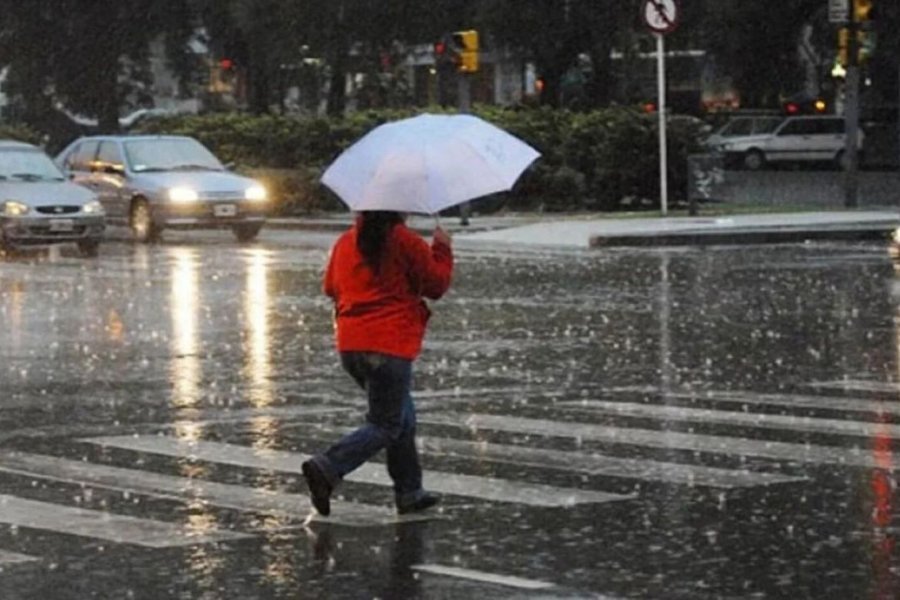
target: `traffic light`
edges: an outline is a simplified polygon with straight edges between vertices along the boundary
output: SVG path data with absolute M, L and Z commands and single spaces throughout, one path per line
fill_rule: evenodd
M 861 23 L 868 21 L 870 18 L 873 5 L 872 0 L 853 0 L 853 10 L 854 22 Z
M 874 52 L 876 39 L 874 32 L 860 30 L 856 32 L 857 50 L 856 58 L 858 66 L 866 63 Z M 849 47 L 850 37 L 849 28 L 843 27 L 838 29 L 837 44 L 837 62 L 843 67 L 847 67 L 849 62 Z
M 433 47 L 433 51 L 434 55 L 436 61 L 440 61 L 446 59 L 447 46 L 444 41 L 439 41 L 434 43 Z
M 453 50 L 458 55 L 457 66 L 458 71 L 464 73 L 473 73 L 479 71 L 479 36 L 476 30 L 455 31 L 452 35 Z

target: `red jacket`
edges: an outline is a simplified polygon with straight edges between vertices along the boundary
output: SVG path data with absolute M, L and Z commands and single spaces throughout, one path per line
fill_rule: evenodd
M 340 237 L 332 249 L 323 282 L 324 292 L 335 300 L 335 321 L 337 349 L 342 352 L 351 351 L 377 352 L 412 360 L 419 355 L 430 311 L 422 298 L 438 299 L 449 289 L 454 258 L 450 246 L 440 243 L 428 244 L 424 239 L 401 223 L 394 226 L 389 233 L 378 276 L 370 269 L 357 247 L 358 223 Z

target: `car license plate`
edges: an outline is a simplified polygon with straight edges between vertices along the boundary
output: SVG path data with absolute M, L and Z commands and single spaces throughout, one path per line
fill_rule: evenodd
M 68 232 L 73 231 L 74 227 L 74 222 L 70 219 L 50 219 L 49 223 L 49 227 L 50 231 L 57 232 Z
M 236 206 L 232 204 L 214 205 L 214 215 L 217 217 L 234 217 L 237 213 Z

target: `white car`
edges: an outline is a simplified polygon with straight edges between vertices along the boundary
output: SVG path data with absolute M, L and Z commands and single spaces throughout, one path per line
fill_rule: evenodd
M 704 144 L 713 149 L 717 148 L 723 143 L 733 138 L 754 135 L 769 134 L 775 130 L 785 117 L 781 116 L 757 115 L 731 117 L 729 120 L 705 140 Z
M 85 136 L 75 141 L 57 157 L 57 163 L 73 181 L 94 191 L 103 205 L 109 221 L 129 224 L 137 241 L 150 242 L 158 239 L 164 229 L 230 228 L 239 241 L 248 242 L 255 238 L 265 223 L 268 211 L 267 192 L 261 183 L 231 172 L 205 147 L 197 140 L 185 136 L 138 135 Z
M 839 116 L 798 116 L 785 118 L 771 133 L 731 137 L 724 140 L 716 148 L 725 155 L 726 163 L 741 166 L 749 170 L 759 170 L 768 163 L 789 162 L 832 162 L 840 168 L 847 168 L 846 160 L 844 155 L 846 142 L 844 118 Z M 864 135 L 860 129 L 857 149 L 862 150 Z
M 105 213 L 95 193 L 68 181 L 44 151 L 32 145 L 16 141 L 0 140 L 0 251 L 9 252 L 28 246 L 48 246 L 54 244 L 75 243 L 84 256 L 96 256 L 106 225 Z

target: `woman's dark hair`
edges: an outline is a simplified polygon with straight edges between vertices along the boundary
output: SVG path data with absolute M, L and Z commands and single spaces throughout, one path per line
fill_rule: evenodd
M 374 272 L 378 273 L 388 234 L 395 224 L 403 222 L 403 217 L 401 213 L 392 211 L 362 211 L 361 216 L 361 222 L 357 239 L 357 246 L 367 264 Z

